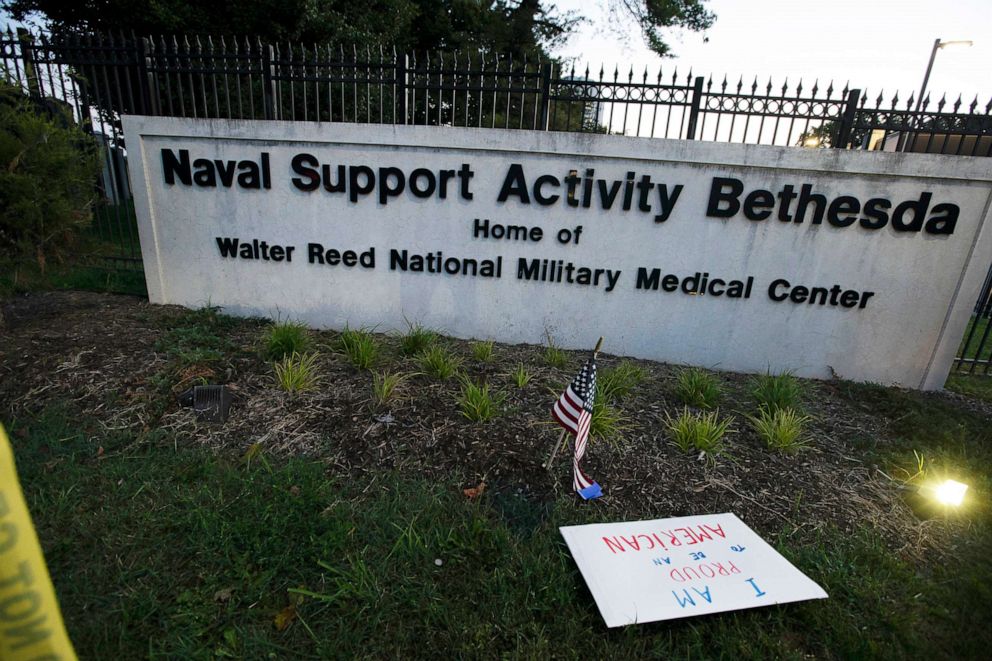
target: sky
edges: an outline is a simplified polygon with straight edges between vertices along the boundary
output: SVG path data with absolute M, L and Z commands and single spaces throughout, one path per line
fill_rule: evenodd
M 648 51 L 634 23 L 622 27 L 628 42 L 604 26 L 611 25 L 601 0 L 554 0 L 560 10 L 576 10 L 590 18 L 557 54 L 592 64 L 621 65 L 642 73 L 645 67 L 655 76 L 659 65 L 668 73 L 672 67 L 721 79 L 725 75 L 735 83 L 742 74 L 747 85 L 758 75 L 759 83 L 792 81 L 824 81 L 835 80 L 838 90 L 850 79 L 851 86 L 868 90 L 871 101 L 883 89 L 888 99 L 898 89 L 901 100 L 919 90 L 935 40 L 973 40 L 973 47 L 955 46 L 939 49 L 927 88 L 935 102 L 944 91 L 949 99 L 963 93 L 966 105 L 978 94 L 981 112 L 992 96 L 992 0 L 710 0 L 706 5 L 718 15 L 714 26 L 703 36 L 692 32 L 670 33 L 674 58 L 661 58 Z

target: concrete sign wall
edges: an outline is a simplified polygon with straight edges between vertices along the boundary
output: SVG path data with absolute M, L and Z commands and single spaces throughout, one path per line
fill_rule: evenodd
M 218 305 L 235 314 L 290 317 L 319 327 L 374 326 L 381 331 L 405 329 L 409 319 L 460 337 L 540 344 L 549 335 L 568 348 L 589 348 L 601 334 L 610 353 L 744 372 L 784 371 L 817 378 L 838 377 L 920 388 L 941 388 L 992 255 L 989 230 L 992 159 L 814 150 L 558 133 L 451 128 L 125 117 L 124 126 L 150 300 L 189 306 Z

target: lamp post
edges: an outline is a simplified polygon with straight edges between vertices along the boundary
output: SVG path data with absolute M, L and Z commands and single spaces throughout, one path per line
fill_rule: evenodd
M 939 38 L 934 41 L 932 50 L 927 67 L 916 106 L 916 112 L 920 110 L 923 101 L 926 88 L 938 49 L 942 49 L 948 46 L 959 45 L 972 46 L 974 41 L 968 40 L 943 41 Z

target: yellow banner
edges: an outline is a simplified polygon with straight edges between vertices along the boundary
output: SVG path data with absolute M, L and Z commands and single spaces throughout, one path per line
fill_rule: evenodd
M 76 656 L 67 635 L 53 587 L 21 489 L 15 468 L 13 455 L 6 433 L 0 424 L 0 658 L 4 661 L 75 661 Z

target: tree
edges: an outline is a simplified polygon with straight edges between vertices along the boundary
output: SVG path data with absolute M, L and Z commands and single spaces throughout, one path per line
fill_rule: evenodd
M 809 129 L 801 134 L 798 139 L 796 145 L 809 148 L 829 148 L 833 146 L 833 139 L 837 132 L 838 128 L 836 121 L 832 120 L 828 120 L 817 126 Z
M 818 126 L 808 129 L 799 136 L 796 145 L 808 148 L 830 148 L 834 146 L 834 141 L 840 129 L 837 120 L 826 120 Z M 855 148 L 867 148 L 871 131 L 866 129 L 852 129 L 844 146 L 850 145 Z
M 61 258 L 60 250 L 77 239 L 78 233 L 90 222 L 95 180 L 99 172 L 97 143 L 75 126 L 69 108 L 51 100 L 30 98 L 18 87 L 0 79 L 0 254 L 13 256 L 15 260 L 34 259 L 42 271 L 50 257 Z
M 625 18 L 632 18 L 637 24 L 648 47 L 657 54 L 664 57 L 672 54 L 670 46 L 664 39 L 664 31 L 673 28 L 678 28 L 701 32 L 711 27 L 717 17 L 703 6 L 706 0 L 609 0 L 609 10 L 612 15 L 621 19 L 618 23 L 623 24 Z
M 398 50 L 486 50 L 517 55 L 546 55 L 568 37 L 582 19 L 574 13 L 562 13 L 546 0 L 378 0 L 369 3 L 350 0 L 216 0 L 208 3 L 191 0 L 103 0 L 95 3 L 76 0 L 0 0 L 0 6 L 20 21 L 41 16 L 55 34 L 76 31 L 121 31 L 149 35 L 186 33 L 251 35 L 266 41 L 292 41 L 310 43 L 365 44 L 371 42 L 395 45 Z M 609 0 L 612 10 L 634 18 L 650 47 L 661 55 L 671 54 L 662 32 L 672 27 L 700 31 L 711 26 L 715 16 L 703 7 L 704 0 Z

